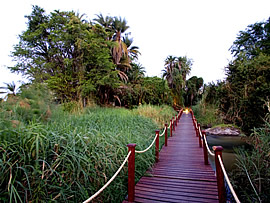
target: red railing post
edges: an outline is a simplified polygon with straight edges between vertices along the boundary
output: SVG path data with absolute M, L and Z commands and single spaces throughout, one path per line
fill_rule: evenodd
M 201 128 L 199 123 L 198 126 L 198 135 L 199 143 L 199 147 L 202 148 L 202 140 L 200 139 L 202 139 L 200 135 L 200 130 L 202 133 Z
M 128 201 L 130 202 L 134 202 L 135 196 L 135 150 L 136 144 L 128 144 L 127 147 L 128 147 L 128 151 L 131 151 L 131 153 L 128 159 Z
M 192 114 L 192 118 L 194 129 L 195 127 L 195 118 Z
M 156 132 L 156 136 L 157 136 L 156 140 L 155 151 L 155 158 L 156 164 L 159 160 L 159 130 L 154 131 Z
M 176 114 L 175 119 L 175 126 L 177 126 L 178 120 L 178 116 Z
M 195 125 L 196 137 L 198 137 L 199 133 L 198 124 L 196 120 L 195 121 Z
M 203 147 L 204 157 L 204 161 L 205 165 L 208 165 L 209 164 L 208 159 L 208 153 L 206 145 L 208 143 L 206 143 L 204 138 L 207 138 L 205 137 L 206 135 L 205 131 L 202 131 L 203 141 Z
M 172 120 L 173 120 L 173 131 L 175 131 L 175 121 L 174 116 Z
M 165 146 L 167 146 L 168 134 L 167 130 L 168 128 L 168 124 L 166 122 L 165 127 Z
M 170 120 L 170 136 L 172 137 L 173 133 L 172 130 L 173 132 L 173 127 L 172 120 Z
M 224 180 L 224 176 L 220 163 L 218 159 L 218 156 L 219 154 L 222 160 L 222 153 L 223 147 L 221 146 L 213 146 L 213 149 L 215 153 L 215 161 L 216 169 L 217 183 L 218 189 L 219 203 L 225 203 L 226 201 L 226 194 Z

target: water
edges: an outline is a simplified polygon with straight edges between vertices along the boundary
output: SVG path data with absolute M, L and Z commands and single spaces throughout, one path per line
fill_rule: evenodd
M 236 160 L 236 156 L 234 151 L 234 147 L 235 148 L 247 145 L 245 139 L 245 137 L 239 136 L 225 136 L 213 135 L 210 135 L 206 136 L 209 146 L 210 149 L 212 149 L 212 146 L 222 146 L 224 149 L 222 153 L 223 161 L 227 172 L 230 172 L 235 166 Z M 213 169 L 215 170 L 215 163 L 214 157 L 210 156 L 209 157 L 209 161 Z

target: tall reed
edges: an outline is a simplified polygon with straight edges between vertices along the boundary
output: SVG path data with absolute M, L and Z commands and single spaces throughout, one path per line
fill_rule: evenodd
M 127 154 L 128 150 L 126 146 L 129 143 L 137 143 L 136 149 L 141 150 L 145 148 L 151 143 L 158 125 L 149 118 L 144 117 L 125 109 L 89 108 L 84 113 L 79 115 L 71 114 L 56 109 L 52 114 L 48 122 L 33 121 L 26 123 L 22 122 L 15 127 L 11 125 L 2 114 L 0 137 L 0 202 L 81 202 L 96 192 L 115 172 L 121 164 Z M 119 175 L 113 182 L 94 202 L 119 202 L 123 200 L 126 194 L 127 188 L 127 167 L 126 165 Z M 143 154 L 136 155 L 136 182 L 152 164 L 154 160 L 153 149 Z

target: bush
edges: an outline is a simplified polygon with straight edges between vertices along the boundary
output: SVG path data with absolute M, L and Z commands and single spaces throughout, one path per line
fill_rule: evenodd
M 270 158 L 269 160 L 270 152 L 269 144 L 270 142 L 270 123 L 266 122 L 265 126 L 262 128 L 255 128 L 251 136 L 250 142 L 251 148 L 250 150 L 241 149 L 237 150 L 237 169 L 232 172 L 234 182 L 234 186 L 237 191 L 239 197 L 242 197 L 243 202 L 268 202 L 270 198 L 270 169 L 269 171 L 270 163 Z
M 192 107 L 194 114 L 198 122 L 199 123 L 200 123 L 203 128 L 208 128 L 217 125 L 222 124 L 223 122 L 222 118 L 219 115 L 218 109 L 217 105 L 213 104 L 206 103 L 203 101 L 200 102 L 200 103 Z

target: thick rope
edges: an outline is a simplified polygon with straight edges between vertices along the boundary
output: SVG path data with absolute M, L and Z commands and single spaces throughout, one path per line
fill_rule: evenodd
M 235 200 L 237 202 L 235 203 L 240 203 L 240 202 L 230 182 L 229 178 L 227 174 L 221 158 L 219 154 L 218 157 L 218 159 L 222 169 L 224 175 L 227 183 Z
M 215 156 L 215 155 L 210 149 L 208 145 L 208 143 L 206 139 L 206 136 L 205 135 L 201 135 L 201 130 L 200 132 L 200 136 L 202 136 L 206 144 L 206 147 L 208 152 L 211 156 Z
M 157 133 L 153 141 L 150 145 L 149 147 L 144 150 L 140 151 L 135 150 L 136 153 L 143 153 L 149 150 L 155 142 L 157 137 Z
M 171 121 L 170 124 L 168 128 L 169 130 L 171 127 L 171 123 L 172 125 Z
M 130 150 L 124 161 L 120 167 L 108 182 L 98 191 L 88 199 L 83 202 L 83 203 L 87 203 L 91 201 L 92 200 L 97 196 L 111 183 L 116 177 L 124 166 L 128 159 L 131 153 L 131 152 Z
M 166 128 L 165 126 L 163 133 L 159 135 L 160 137 L 164 135 L 166 130 Z

